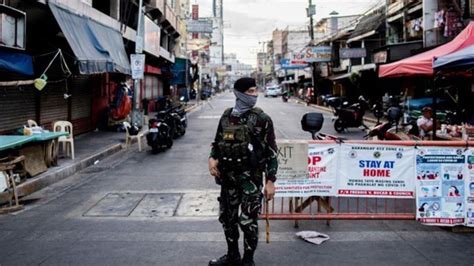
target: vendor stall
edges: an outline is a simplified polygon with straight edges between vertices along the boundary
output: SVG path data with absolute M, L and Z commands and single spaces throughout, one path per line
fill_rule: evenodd
M 46 168 L 57 165 L 58 149 L 58 138 L 62 136 L 67 136 L 68 132 L 43 132 L 41 133 L 28 136 L 16 135 L 0 136 L 0 152 L 5 151 L 12 150 L 19 154 L 25 156 L 25 164 L 24 164 L 26 172 L 31 176 L 35 176 L 48 170 Z

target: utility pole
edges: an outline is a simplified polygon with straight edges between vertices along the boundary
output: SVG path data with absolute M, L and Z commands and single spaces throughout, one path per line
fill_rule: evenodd
M 315 7 L 312 3 L 312 0 L 309 0 L 309 5 L 307 9 L 307 14 L 310 18 L 310 27 L 309 31 L 311 40 L 311 46 L 315 45 L 314 44 L 314 26 L 313 15 L 317 12 L 315 11 Z M 312 61 L 311 66 L 312 79 L 313 95 L 313 101 L 316 101 L 316 82 L 315 78 L 316 74 L 316 63 Z
M 138 17 L 138 22 L 136 34 L 135 47 L 135 54 L 143 54 L 144 38 L 144 25 L 143 0 L 139 0 Z M 132 108 L 132 125 L 136 124 L 141 127 L 143 122 L 142 115 L 139 109 L 140 103 L 140 79 L 134 79 L 134 88 Z

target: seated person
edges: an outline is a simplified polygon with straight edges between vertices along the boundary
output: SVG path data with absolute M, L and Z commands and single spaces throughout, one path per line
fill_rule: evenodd
M 432 109 L 429 107 L 424 107 L 422 110 L 423 116 L 418 119 L 417 121 L 417 125 L 420 131 L 420 137 L 424 137 L 428 135 L 432 130 L 433 128 Z

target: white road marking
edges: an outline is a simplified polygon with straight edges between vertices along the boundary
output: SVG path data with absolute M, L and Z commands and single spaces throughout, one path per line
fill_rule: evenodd
M 205 115 L 201 116 L 198 116 L 198 119 L 220 119 L 221 116 L 219 115 Z

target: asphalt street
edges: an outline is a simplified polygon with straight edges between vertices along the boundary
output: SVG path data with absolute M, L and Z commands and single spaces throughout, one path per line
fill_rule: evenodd
M 216 97 L 193 112 L 189 116 L 189 126 L 185 136 L 177 140 L 171 150 L 153 156 L 149 151 L 139 153 L 135 150 L 122 151 L 67 179 L 32 195 L 25 210 L 14 214 L 0 216 L 0 265 L 207 265 L 209 260 L 225 253 L 226 247 L 221 227 L 217 220 L 217 206 L 216 197 L 219 188 L 208 174 L 207 159 L 219 118 L 225 108 L 233 106 L 234 97 L 230 92 Z M 256 256 L 256 265 L 474 265 L 474 234 L 455 233 L 436 227 L 423 226 L 414 221 L 332 221 L 329 227 L 325 221 L 305 221 L 296 229 L 291 221 L 271 221 L 271 244 L 264 243 L 264 221 L 261 225 L 261 240 Z M 303 113 L 316 110 L 293 102 L 283 103 L 280 98 L 264 98 L 262 94 L 257 104 L 272 117 L 278 139 L 309 139 L 311 135 L 301 130 L 300 121 Z M 301 241 L 294 236 L 299 230 L 312 230 L 327 233 L 332 239 L 318 246 Z M 342 135 L 351 139 L 360 139 L 365 133 L 359 129 L 352 129 Z M 334 134 L 331 121 L 332 114 L 325 114 L 325 122 L 322 132 Z

